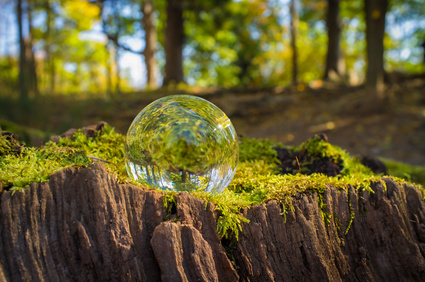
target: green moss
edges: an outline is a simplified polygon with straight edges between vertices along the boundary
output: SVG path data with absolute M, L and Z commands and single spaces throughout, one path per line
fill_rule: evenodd
M 277 155 L 275 148 L 282 147 L 284 146 L 280 143 L 266 139 L 259 139 L 242 137 L 240 140 L 241 142 L 239 146 L 239 162 L 245 162 L 261 160 L 270 165 L 274 165 L 278 164 Z
M 10 154 L 14 151 L 14 147 L 15 147 L 11 140 L 10 141 L 8 137 L 7 139 L 7 136 L 0 135 L 0 156 L 4 156 Z M 1 134 L 1 130 L 0 132 Z
M 238 239 L 240 231 L 242 231 L 242 223 L 248 223 L 249 221 L 240 214 L 241 208 L 249 206 L 253 204 L 245 195 L 234 193 L 233 191 L 226 189 L 223 193 L 217 194 L 208 193 L 203 191 L 198 191 L 192 192 L 192 195 L 205 200 L 205 201 L 214 203 L 216 211 L 218 211 L 217 227 L 217 231 L 221 237 L 228 238 L 234 238 Z
M 375 175 L 355 158 L 350 156 L 344 150 L 316 138 L 310 139 L 293 150 L 304 150 L 313 157 L 321 158 L 325 157 L 330 158 L 343 166 L 342 174 L 332 178 L 322 174 L 303 175 L 305 174 L 286 175 L 280 174 L 279 163 L 275 148 L 283 146 L 273 141 L 242 138 L 240 146 L 240 161 L 234 179 L 226 190 L 219 194 L 213 194 L 200 191 L 192 191 L 192 195 L 213 203 L 218 213 L 217 230 L 221 237 L 230 239 L 238 237 L 242 229 L 242 224 L 250 222 L 240 214 L 242 209 L 256 204 L 262 204 L 274 199 L 282 207 L 282 215 L 285 219 L 288 212 L 294 209 L 292 205 L 293 196 L 302 193 L 318 193 L 318 203 L 322 211 L 323 220 L 328 224 L 333 217 L 325 211 L 322 194 L 331 185 L 341 190 L 347 191 L 350 184 L 355 190 L 364 190 L 373 193 L 370 187 L 371 182 L 383 182 L 380 175 Z M 129 182 L 147 187 L 147 183 L 137 183 L 129 179 L 126 172 L 124 160 L 124 136 L 116 133 L 113 128 L 106 126 L 102 133 L 92 138 L 85 136 L 82 131 L 77 132 L 72 139 L 60 139 L 58 143 L 49 142 L 41 148 L 32 148 L 22 147 L 17 151 L 14 146 L 6 137 L 0 135 L 0 178 L 6 188 L 16 191 L 25 187 L 34 182 L 42 182 L 48 180 L 49 176 L 55 172 L 69 166 L 85 166 L 94 161 L 103 161 L 110 172 L 116 175 L 120 182 Z M 399 183 L 406 183 L 410 178 L 401 179 L 408 171 L 411 178 L 419 176 L 421 169 L 411 170 L 411 166 L 389 166 L 391 172 L 397 171 L 398 177 L 392 178 Z M 175 202 L 174 198 L 175 192 L 163 192 L 164 196 L 164 207 L 170 217 Z M 354 215 L 352 211 L 350 222 L 344 231 L 348 232 Z
M 341 229 L 342 225 L 339 218 L 335 212 L 333 214 L 334 225 L 338 235 L 338 239 L 339 243 L 340 246 L 344 246 L 345 244 L 343 236 Z
M 381 161 L 383 161 L 387 167 L 390 175 L 410 181 L 425 186 L 425 167 L 421 166 L 415 166 L 403 163 L 388 159 L 382 158 L 381 157 Z
M 57 144 L 53 142 L 47 142 L 44 147 L 38 148 L 26 147 L 22 146 L 19 153 L 13 154 L 13 146 L 12 142 L 7 140 L 5 136 L 0 136 L 0 169 L 2 172 L 0 179 L 3 183 L 4 187 L 15 192 L 25 187 L 34 182 L 40 182 L 47 181 L 52 174 L 64 168 L 71 166 L 86 166 L 94 160 L 104 162 L 110 171 L 118 175 L 121 180 L 130 181 L 125 174 L 124 157 L 124 136 L 115 133 L 113 128 L 107 126 L 103 132 L 94 138 L 89 138 L 80 131 L 76 133 L 72 139 L 67 139 L 61 138 Z
M 354 220 L 355 214 L 353 208 L 352 209 L 351 199 L 352 198 L 348 197 L 348 205 L 350 213 L 350 219 L 346 229 L 344 235 L 346 235 L 350 229 L 352 224 Z
M 361 164 L 360 160 L 356 158 L 350 156 L 346 151 L 339 147 L 331 144 L 323 140 L 316 136 L 316 137 L 310 139 L 301 144 L 301 145 L 294 148 L 295 151 L 306 151 L 308 155 L 312 158 L 327 158 L 331 160 L 336 164 L 340 164 L 343 168 L 341 172 L 342 175 L 350 175 L 354 174 L 373 175 L 372 171 L 368 168 Z
M 323 200 L 323 194 L 318 194 L 318 205 L 321 212 L 322 218 L 326 225 L 329 226 L 331 222 L 332 215 L 327 212 L 326 209 L 326 205 Z
M 24 147 L 18 155 L 10 154 L 0 157 L 0 171 L 2 171 L 0 178 L 5 188 L 13 191 L 14 192 L 23 188 L 34 182 L 42 182 L 47 181 L 52 174 L 68 166 L 80 166 L 88 164 L 89 160 L 84 151 L 74 148 L 61 148 L 51 143 L 40 149 Z
M 177 192 L 171 191 L 166 191 L 168 192 L 164 192 L 163 201 L 163 206 L 166 211 L 166 216 L 165 220 L 168 220 L 173 212 L 173 209 L 175 209 L 177 204 L 175 198 L 175 194 L 176 196 Z
M 102 161 L 107 166 L 109 170 L 117 175 L 120 181 L 129 181 L 126 173 L 124 155 L 124 146 L 125 136 L 122 135 L 115 132 L 114 128 L 107 125 L 102 132 L 98 132 L 97 137 L 87 137 L 81 130 L 74 134 L 73 138 L 69 139 L 65 138 L 61 138 L 56 146 L 61 147 L 75 148 L 84 151 L 88 157 L 95 161 Z M 52 142 L 46 143 L 51 144 Z

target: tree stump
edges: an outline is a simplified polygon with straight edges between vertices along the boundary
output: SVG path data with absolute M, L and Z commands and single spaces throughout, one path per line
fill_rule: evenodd
M 372 183 L 374 193 L 360 192 L 350 188 L 347 193 L 330 186 L 322 196 L 326 212 L 333 216 L 327 221 L 323 219 L 316 193 L 297 194 L 293 198 L 294 209 L 284 219 L 280 206 L 274 201 L 246 208 L 240 212 L 251 221 L 243 225 L 238 241 L 221 239 L 216 230 L 217 211 L 212 203 L 207 203 L 185 192 L 175 195 L 176 206 L 169 215 L 165 209 L 161 192 L 118 182 L 100 162 L 84 168 L 67 168 L 51 176 L 48 182 L 35 184 L 14 194 L 8 191 L 1 191 L 0 228 L 0 281 L 239 281 L 365 281 L 425 281 L 425 204 L 419 189 L 409 185 L 401 185 L 385 178 L 387 189 L 380 183 Z

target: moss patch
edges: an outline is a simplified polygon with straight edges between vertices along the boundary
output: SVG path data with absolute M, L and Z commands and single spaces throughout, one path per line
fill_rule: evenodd
M 103 132 L 99 132 L 95 138 L 90 138 L 84 135 L 82 131 L 77 132 L 72 139 L 61 138 L 57 144 L 50 141 L 46 143 L 43 147 L 39 148 L 20 146 L 18 151 L 15 142 L 2 135 L 0 141 L 0 169 L 2 172 L 0 176 L 0 181 L 2 181 L 4 188 L 15 192 L 26 187 L 33 182 L 40 182 L 47 181 L 52 174 L 69 166 L 85 166 L 94 161 L 103 161 L 110 170 L 118 175 L 121 179 L 125 172 L 124 161 L 124 147 L 123 149 L 124 136 L 115 133 L 113 128 L 107 127 Z
M 73 147 L 61 147 L 51 142 L 40 148 L 35 148 L 22 146 L 17 143 L 16 139 L 10 138 L 11 135 L 5 135 L 3 132 L 0 137 L 0 169 L 1 173 L 0 178 L 4 188 L 15 192 L 25 187 L 34 182 L 42 182 L 47 181 L 52 174 L 68 166 L 80 166 L 88 164 L 89 160 L 84 150 Z
M 414 183 L 421 184 L 419 185 L 425 186 L 425 167 L 419 166 L 415 166 L 399 162 L 393 160 L 387 159 L 382 158 L 381 160 L 384 162 L 388 169 L 389 174 L 399 178 L 405 179 Z
M 0 129 L 0 157 L 5 156 L 11 154 L 16 154 L 20 152 L 22 147 L 19 143 L 18 141 L 18 137 L 14 134 L 9 132 L 1 131 L 1 127 Z
M 285 147 L 281 144 L 267 140 L 241 138 L 240 151 L 240 160 L 235 177 L 227 189 L 222 194 L 212 194 L 201 191 L 193 191 L 192 195 L 214 203 L 219 215 L 217 222 L 218 233 L 225 238 L 238 238 L 243 223 L 249 221 L 240 215 L 241 209 L 252 205 L 265 203 L 270 200 L 275 200 L 282 206 L 282 214 L 284 218 L 292 208 L 292 197 L 298 193 L 308 193 L 317 192 L 320 196 L 330 184 L 339 189 L 347 191 L 349 185 L 358 190 L 366 190 L 371 192 L 370 183 L 381 181 L 381 175 L 374 174 L 371 170 L 362 165 L 358 159 L 350 156 L 342 149 L 317 138 L 310 139 L 296 147 Z M 6 136 L 0 135 L 0 178 L 5 188 L 15 192 L 26 187 L 33 182 L 42 182 L 48 180 L 50 175 L 68 166 L 85 166 L 94 161 L 101 161 L 106 165 L 111 173 L 115 174 L 120 182 L 129 182 L 147 187 L 147 183 L 137 183 L 129 179 L 125 170 L 124 155 L 124 136 L 116 133 L 112 127 L 107 126 L 93 137 L 87 137 L 81 130 L 74 134 L 71 139 L 60 138 L 57 143 L 49 142 L 40 148 L 18 147 L 12 139 Z M 305 152 L 306 160 L 326 158 L 342 166 L 341 173 L 335 176 L 328 176 L 322 173 L 302 174 L 283 174 L 276 148 L 282 148 L 296 152 Z M 405 176 L 402 171 L 408 172 L 411 167 L 399 165 L 389 166 L 390 172 L 396 171 L 399 178 L 392 178 L 399 182 L 407 182 L 411 179 Z M 167 214 L 171 214 L 174 196 L 175 192 L 160 191 L 164 194 L 164 205 L 167 210 Z M 323 212 L 323 219 L 327 222 L 334 220 L 331 215 Z M 410 175 L 420 174 L 425 168 L 416 168 Z M 319 195 L 319 205 L 325 206 Z M 301 162 L 298 166 L 303 167 L 305 163 Z

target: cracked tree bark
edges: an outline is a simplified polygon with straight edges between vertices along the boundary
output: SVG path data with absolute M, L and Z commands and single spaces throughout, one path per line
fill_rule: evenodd
M 217 212 L 213 204 L 205 202 L 186 193 L 180 193 L 175 196 L 176 206 L 168 217 L 164 208 L 162 193 L 126 184 L 118 184 L 102 164 L 97 163 L 85 168 L 67 168 L 53 175 L 48 182 L 35 184 L 13 195 L 7 191 L 1 191 L 0 222 L 0 281 L 197 281 L 313 281 L 329 280 L 334 281 L 425 281 L 425 205 L 419 189 L 408 185 L 399 185 L 385 178 L 387 189 L 380 183 L 372 184 L 373 193 L 359 192 L 350 187 L 346 193 L 330 186 L 322 196 L 327 214 L 332 215 L 328 225 L 324 222 L 316 194 L 300 194 L 293 197 L 294 210 L 288 213 L 285 222 L 280 206 L 274 201 L 241 210 L 251 222 L 244 225 L 238 242 L 231 244 L 226 240 L 221 240 L 216 231 Z

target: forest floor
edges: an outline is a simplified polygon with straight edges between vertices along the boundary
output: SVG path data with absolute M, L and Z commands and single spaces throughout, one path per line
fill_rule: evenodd
M 260 138 L 270 138 L 281 142 L 286 145 L 299 144 L 315 134 L 324 133 L 328 136 L 329 142 L 345 149 L 352 154 L 360 156 L 383 157 L 425 167 L 425 76 L 416 76 L 394 75 L 385 90 L 386 98 L 377 111 L 371 111 L 369 105 L 364 102 L 368 100 L 367 94 L 363 88 L 342 86 L 333 84 L 323 84 L 319 87 L 311 88 L 305 85 L 283 88 L 208 89 L 190 92 L 193 94 L 206 98 L 221 108 L 231 119 L 238 133 L 244 136 Z M 125 134 L 133 119 L 142 108 L 157 98 L 167 95 L 185 93 L 181 91 L 172 91 L 158 90 L 149 92 L 126 93 L 121 96 L 110 99 L 91 97 L 84 95 L 48 97 L 44 96 L 25 104 L 13 99 L 0 98 L 0 128 L 14 132 L 35 144 L 41 144 L 41 138 L 47 139 L 51 135 L 59 134 L 70 128 L 77 128 L 93 124 L 103 120 L 115 127 L 118 132 Z

